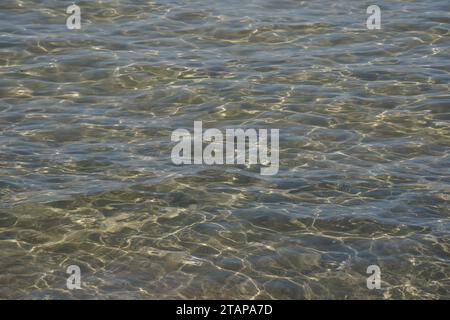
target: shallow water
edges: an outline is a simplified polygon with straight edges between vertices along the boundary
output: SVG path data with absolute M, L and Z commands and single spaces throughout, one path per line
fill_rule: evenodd
M 0 298 L 64 299 L 77 298 L 120 298 L 129 299 L 196 298 L 317 299 L 450 298 L 450 127 L 449 0 L 423 1 L 375 1 L 382 9 L 382 30 L 366 30 L 366 3 L 359 1 L 230 0 L 224 1 L 145 1 L 133 0 L 75 1 L 81 8 L 82 30 L 67 30 L 65 9 L 72 1 L 1 0 L 0 13 Z M 277 176 L 261 176 L 256 166 L 175 166 L 171 161 L 171 131 L 180 128 L 191 129 L 196 120 L 202 120 L 205 127 L 280 128 L 280 170 Z M 82 272 L 82 291 L 66 289 L 66 267 L 79 264 Z M 368 265 L 381 267 L 382 290 L 369 290 L 366 286 Z

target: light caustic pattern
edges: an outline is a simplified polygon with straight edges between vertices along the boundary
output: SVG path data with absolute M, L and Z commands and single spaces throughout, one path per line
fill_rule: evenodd
M 260 0 L 246 1 L 166 0 L 76 1 L 81 9 L 81 29 L 66 28 L 68 1 L 1 0 L 0 11 L 0 298 L 313 298 L 450 298 L 449 233 L 449 80 L 449 0 L 423 1 L 328 1 Z M 173 165 L 171 133 L 180 128 L 192 130 L 194 121 L 202 121 L 204 129 L 251 128 L 264 129 L 279 128 L 280 162 L 277 175 L 260 175 L 260 165 Z M 381 29 L 367 30 L 369 4 L 381 7 Z M 81 267 L 81 290 L 67 289 L 68 266 Z M 368 290 L 368 266 L 376 265 L 381 269 L 381 289 Z

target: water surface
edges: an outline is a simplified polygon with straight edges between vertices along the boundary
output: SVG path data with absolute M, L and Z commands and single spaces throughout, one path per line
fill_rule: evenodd
M 75 1 L 81 8 L 82 30 L 67 30 L 65 9 L 72 1 L 40 0 L 1 0 L 0 13 L 0 298 L 31 299 L 164 299 L 234 299 L 317 299 L 450 298 L 450 127 L 449 0 L 421 1 L 375 1 L 382 9 L 382 30 L 366 30 L 366 1 L 227 0 Z M 174 166 L 170 160 L 172 131 L 179 128 L 191 129 L 199 119 L 208 128 L 280 128 L 280 172 L 275 176 L 260 176 L 258 166 Z M 80 265 L 82 272 L 82 290 L 71 291 L 66 288 L 67 266 Z M 382 290 L 367 290 L 366 269 L 370 265 L 381 266 Z

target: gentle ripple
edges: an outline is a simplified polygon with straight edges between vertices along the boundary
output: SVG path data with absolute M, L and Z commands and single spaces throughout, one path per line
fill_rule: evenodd
M 315 299 L 450 298 L 450 126 L 449 1 L 375 1 L 382 9 L 382 30 L 367 30 L 365 1 L 219 0 L 130 0 L 76 1 L 82 11 L 82 31 L 67 30 L 65 9 L 73 1 L 49 0 L 1 0 L 0 9 L 0 298 L 122 298 L 126 299 L 197 298 Z M 170 159 L 172 130 L 193 127 L 194 120 L 202 120 L 207 127 L 280 128 L 280 174 L 261 177 L 257 168 L 236 166 L 174 166 Z M 82 268 L 83 290 L 66 290 L 66 267 L 74 263 Z M 382 271 L 382 290 L 367 290 L 366 266 L 378 264 Z

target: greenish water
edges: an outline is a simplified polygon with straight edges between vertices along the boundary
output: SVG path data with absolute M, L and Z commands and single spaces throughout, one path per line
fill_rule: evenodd
M 366 30 L 366 9 L 372 2 L 346 0 L 337 2 L 280 0 L 174 1 L 75 1 L 81 8 L 82 30 L 67 30 L 65 9 L 72 1 L 1 0 L 0 13 L 0 299 L 98 299 L 115 298 L 132 299 L 195 298 L 317 299 L 450 298 L 450 121 L 449 1 L 375 1 L 382 9 L 382 30 Z M 275 176 L 260 176 L 258 168 L 239 166 L 176 166 L 170 161 L 172 131 L 181 128 L 191 129 L 201 119 L 205 127 L 280 128 L 280 172 Z M 82 267 L 82 290 L 66 289 L 66 269 L 70 264 Z M 366 286 L 368 265 L 381 267 L 382 290 L 369 290 Z

